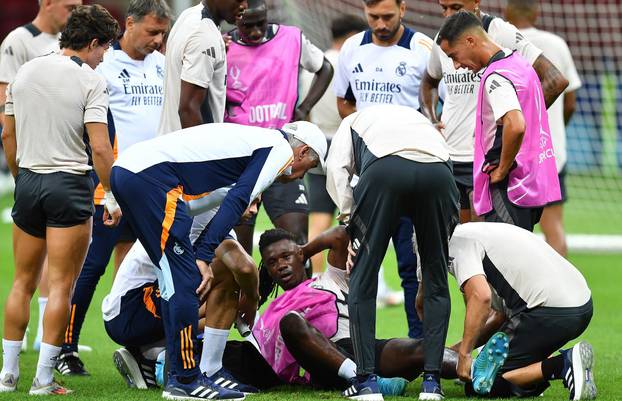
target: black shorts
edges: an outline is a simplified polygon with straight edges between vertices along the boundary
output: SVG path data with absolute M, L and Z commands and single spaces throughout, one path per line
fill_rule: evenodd
M 298 179 L 291 182 L 283 183 L 276 181 L 262 193 L 262 202 L 269 217 L 273 221 L 279 217 L 287 213 L 300 213 L 309 214 L 309 208 L 306 188 L 302 179 Z M 254 226 L 256 219 L 256 215 L 241 225 L 247 225 Z
M 518 313 L 503 325 L 501 331 L 505 332 L 510 338 L 509 354 L 500 372 L 508 372 L 544 360 L 557 351 L 568 342 L 577 338 L 583 333 L 588 326 L 593 314 L 593 307 L 591 299 L 585 304 L 578 307 L 538 307 Z
M 490 184 L 490 190 L 493 209 L 484 216 L 485 222 L 500 222 L 514 225 L 533 232 L 534 227 L 540 220 L 543 211 L 543 207 L 526 208 L 514 205 L 507 196 L 507 192 L 508 178 L 496 184 Z
M 473 191 L 473 162 L 453 162 L 453 173 L 459 193 L 460 199 L 460 209 L 471 209 L 469 196 Z
M 243 383 L 251 385 L 261 390 L 266 390 L 281 385 L 287 384 L 279 378 L 257 349 L 248 341 L 240 341 L 232 340 L 227 342 L 222 360 L 223 366 L 226 369 L 238 380 Z
M 309 209 L 311 213 L 327 213 L 333 215 L 336 209 L 336 206 L 326 189 L 326 175 L 308 173 L 310 174 L 306 174 L 306 180 L 309 196 Z
M 89 219 L 94 213 L 93 196 L 94 186 L 93 181 L 89 175 L 80 175 L 61 172 L 46 174 L 35 173 L 27 169 L 20 168 L 15 181 L 14 204 L 12 212 L 13 221 L 20 229 L 33 236 L 41 238 L 46 238 L 46 227 L 70 227 L 78 225 Z
M 257 349 L 249 341 L 228 341 L 223 356 L 223 366 L 237 379 L 241 382 L 252 385 L 262 390 L 270 389 L 279 385 L 289 384 L 281 380 L 272 369 Z M 336 374 L 329 372 L 325 375 L 311 377 L 312 386 L 318 388 L 327 390 L 342 389 L 347 386 L 347 381 Z M 338 340 L 335 344 L 338 350 L 347 358 L 354 360 L 354 352 L 352 342 L 350 338 Z M 379 366 L 380 356 L 384 348 L 390 340 L 376 340 L 375 349 L 376 366 Z
M 161 300 L 158 288 L 155 283 L 150 283 L 139 288 L 135 288 L 127 292 L 121 299 L 120 314 L 111 320 L 104 322 L 105 329 L 111 339 L 120 345 L 127 347 L 138 347 L 159 342 L 165 338 L 164 329 L 164 325 L 161 318 Z
M 558 177 L 560 186 L 561 198 L 559 201 L 552 202 L 547 205 L 553 205 L 562 204 L 566 202 L 568 198 L 567 197 L 567 192 L 565 182 L 566 175 L 566 171 L 565 167 L 559 172 Z
M 488 398 L 509 398 L 513 397 L 528 398 L 537 397 L 549 387 L 549 383 L 545 381 L 528 388 L 521 388 L 503 379 L 502 375 L 507 372 L 527 366 L 545 360 L 569 342 L 579 337 L 586 329 L 591 319 L 593 311 L 591 298 L 585 305 L 578 307 L 559 308 L 551 307 L 539 307 L 519 313 L 503 325 L 500 331 L 507 333 L 510 340 L 509 352 L 506 361 L 496 377 L 490 392 L 484 396 L 477 395 L 470 382 L 465 385 L 465 393 L 467 397 Z

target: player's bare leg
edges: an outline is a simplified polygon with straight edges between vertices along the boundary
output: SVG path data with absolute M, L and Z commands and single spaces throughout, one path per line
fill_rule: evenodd
M 565 257 L 567 256 L 567 246 L 563 221 L 563 204 L 557 204 L 549 205 L 544 208 L 542 216 L 540 220 L 540 226 L 545 237 L 547 243 L 561 255 Z
M 114 276 L 115 276 L 123 260 L 131 248 L 133 246 L 134 242 L 127 241 L 123 241 L 116 244 L 114 252 Z

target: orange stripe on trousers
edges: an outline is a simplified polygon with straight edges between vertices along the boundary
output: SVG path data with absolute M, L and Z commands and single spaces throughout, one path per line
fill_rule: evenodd
M 162 223 L 161 244 L 161 249 L 163 253 L 165 248 L 167 241 L 169 237 L 169 231 L 174 221 L 175 216 L 176 212 L 176 206 L 179 199 L 182 194 L 182 188 L 183 187 L 179 186 L 167 192 L 167 196 L 165 208 L 165 215 Z

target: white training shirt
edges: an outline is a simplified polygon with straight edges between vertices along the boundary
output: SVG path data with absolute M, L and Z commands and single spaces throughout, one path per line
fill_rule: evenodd
M 543 53 L 564 76 L 569 82 L 569 86 L 565 89 L 565 93 L 576 91 L 582 84 L 573 60 L 572 55 L 565 41 L 560 37 L 552 33 L 534 28 L 526 28 L 521 30 L 521 32 L 527 40 L 542 49 Z M 566 135 L 564 117 L 564 94 L 561 94 L 556 100 L 548 109 L 549 122 L 555 154 L 556 165 L 559 172 L 563 169 L 567 161 Z
M 585 279 L 575 267 L 546 243 L 531 232 L 510 224 L 498 223 L 475 222 L 458 225 L 449 243 L 450 273 L 455 276 L 460 288 L 469 279 L 477 275 L 485 275 L 489 283 L 504 300 L 507 307 L 515 314 L 527 308 L 544 307 L 578 307 L 587 303 L 591 295 Z
M 166 48 L 166 59 L 164 93 L 164 104 L 158 134 L 162 135 L 182 129 L 179 114 L 181 80 L 207 89 L 206 101 L 211 115 L 203 114 L 203 123 L 222 122 L 224 118 L 224 114 L 226 98 L 226 53 L 224 41 L 221 32 L 211 18 L 206 14 L 202 3 L 187 9 L 180 15 L 170 31 Z
M 157 267 L 152 262 L 140 241 L 136 241 L 133 245 L 121 264 L 113 282 L 110 292 L 104 299 L 102 303 L 102 312 L 104 321 L 110 321 L 119 315 L 121 311 L 122 298 L 129 292 L 135 289 L 140 288 L 146 284 L 155 282 L 158 278 L 156 271 Z M 190 238 L 193 243 L 217 212 L 219 206 L 193 218 L 191 233 Z M 232 229 L 230 235 L 235 239 L 235 234 Z
M 12 82 L 19 69 L 22 65 L 36 57 L 59 51 L 59 42 L 60 34 L 54 35 L 42 32 L 31 23 L 19 27 L 9 33 L 0 46 L 0 83 L 8 83 Z
M 419 108 L 419 93 L 420 83 L 426 68 L 432 46 L 432 40 L 425 35 L 405 27 L 404 33 L 397 44 L 387 47 L 374 44 L 372 40 L 372 34 L 370 30 L 365 31 L 348 38 L 342 46 L 334 78 L 334 91 L 336 96 L 351 101 L 355 101 L 357 110 L 362 110 L 367 107 L 380 104 L 390 104 L 408 106 L 415 109 Z
M 119 46 L 118 41 L 104 54 L 104 61 L 97 67 L 96 71 L 106 78 L 110 100 L 110 109 L 115 127 L 117 151 L 121 153 L 133 144 L 155 137 L 157 133 L 163 102 L 163 92 L 165 64 L 164 55 L 155 50 L 142 60 L 135 60 L 129 57 Z
M 484 99 L 482 109 L 483 131 L 483 136 L 485 143 L 485 149 L 489 149 L 492 147 L 498 127 L 503 125 L 501 120 L 504 115 L 510 111 L 515 110 L 522 111 L 515 88 L 509 80 L 497 73 L 493 73 L 488 76 L 485 83 Z M 509 49 L 502 49 L 507 56 L 512 53 Z
M 351 213 L 353 205 L 353 190 L 350 184 L 354 175 L 361 173 L 356 170 L 356 161 L 361 159 L 360 149 L 355 149 L 353 138 L 356 134 L 361 139 L 364 147 L 378 159 L 390 155 L 394 155 L 422 163 L 443 162 L 449 160 L 449 154 L 445 143 L 442 137 L 428 119 L 412 107 L 393 105 L 378 105 L 353 113 L 344 119 L 333 139 L 326 162 L 326 188 L 340 212 L 340 219 L 347 219 Z
M 6 115 L 14 116 L 16 123 L 17 161 L 19 167 L 43 174 L 58 172 L 84 174 L 92 169 L 88 146 L 84 138 L 88 138 L 85 128 L 86 123 L 107 123 L 108 99 L 107 89 L 105 79 L 76 57 L 68 57 L 56 53 L 35 58 L 22 66 L 7 90 Z
M 333 91 L 329 89 L 323 95 L 310 112 L 310 121 L 318 126 L 329 140 L 332 138 L 339 127 L 342 120 L 338 112 L 336 97 Z M 339 51 L 334 49 L 329 49 L 324 53 L 324 57 L 332 64 L 334 68 L 337 68 L 339 55 Z M 313 77 L 311 74 L 306 75 L 309 87 Z M 331 86 L 334 82 L 334 76 L 331 83 Z
M 447 88 L 447 93 L 444 100 L 441 120 L 445 126 L 443 133 L 449 147 L 452 160 L 458 162 L 472 162 L 474 153 L 474 138 L 477 101 L 479 85 L 483 70 L 475 73 L 465 68 L 455 69 L 453 62 L 442 50 L 438 44 L 434 43 L 427 67 L 428 74 L 433 78 L 444 81 Z M 523 37 L 516 27 L 500 18 L 494 18 L 489 25 L 488 34 L 500 47 L 518 51 L 532 65 L 543 52 Z

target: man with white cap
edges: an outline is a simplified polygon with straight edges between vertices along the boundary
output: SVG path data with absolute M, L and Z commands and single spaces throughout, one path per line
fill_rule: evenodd
M 204 399 L 242 399 L 244 394 L 221 387 L 200 373 L 197 348 L 198 306 L 209 290 L 213 276 L 210 265 L 215 249 L 239 220 L 243 212 L 256 197 L 275 180 L 287 181 L 303 177 L 307 170 L 323 166 L 327 147 L 325 137 L 318 127 L 308 122 L 301 121 L 285 125 L 281 130 L 276 130 L 233 124 L 205 124 L 185 129 L 134 145 L 125 151 L 114 164 L 111 175 L 112 187 L 122 209 L 127 212 L 130 225 L 155 265 L 162 297 L 162 313 L 170 362 L 169 380 L 163 394 L 165 398 Z M 180 199 L 193 200 L 195 205 L 215 189 L 232 186 L 209 226 L 192 246 L 189 236 L 192 221 L 187 205 Z

